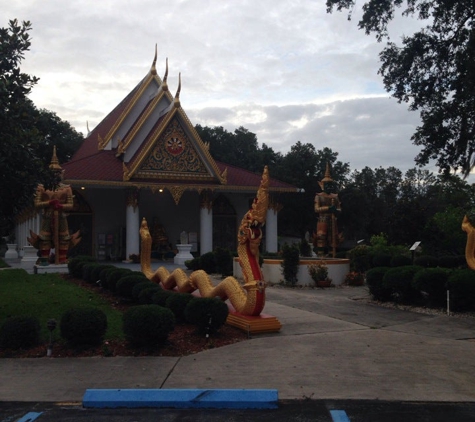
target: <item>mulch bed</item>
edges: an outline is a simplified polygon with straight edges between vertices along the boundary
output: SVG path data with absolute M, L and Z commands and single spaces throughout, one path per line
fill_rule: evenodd
M 100 346 L 84 349 L 71 349 L 61 340 L 56 340 L 53 345 L 51 357 L 83 357 L 102 356 L 106 357 L 117 356 L 167 356 L 176 357 L 189 355 L 213 348 L 221 347 L 248 339 L 247 333 L 225 324 L 215 333 L 208 338 L 197 330 L 195 325 L 184 323 L 177 323 L 173 332 L 171 332 L 165 344 L 150 348 L 131 348 L 125 340 L 105 340 Z M 111 292 L 100 287 L 85 282 L 81 279 L 76 279 L 64 274 L 63 277 L 83 288 L 94 292 L 108 301 L 113 308 L 123 312 L 133 305 L 123 302 Z M 0 350 L 0 358 L 35 358 L 47 356 L 47 345 L 45 344 L 31 349 L 14 351 L 8 350 Z M 56 331 L 56 337 L 60 336 Z

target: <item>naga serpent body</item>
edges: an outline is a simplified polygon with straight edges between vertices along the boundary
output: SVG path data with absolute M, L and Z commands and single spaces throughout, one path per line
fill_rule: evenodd
M 462 228 L 467 234 L 467 239 L 465 251 L 465 256 L 467 264 L 472 270 L 475 270 L 475 229 L 470 222 L 467 216 L 464 217 L 462 224 Z
M 259 264 L 259 247 L 262 237 L 262 228 L 265 222 L 268 205 L 268 192 L 269 178 L 267 165 L 263 173 L 261 183 L 251 208 L 245 215 L 238 230 L 238 244 L 237 251 L 244 279 L 243 285 L 233 277 L 227 277 L 215 287 L 208 274 L 202 270 L 195 271 L 188 277 L 184 270 L 177 269 L 170 273 L 166 268 L 162 267 L 153 272 L 150 265 L 152 240 L 145 217 L 142 221 L 140 230 L 141 242 L 141 269 L 149 280 L 161 284 L 164 289 L 170 290 L 175 289 L 179 292 L 192 292 L 198 289 L 202 297 L 218 297 L 224 300 L 228 300 L 237 312 L 244 315 L 259 316 L 265 306 L 265 290 L 266 286 Z

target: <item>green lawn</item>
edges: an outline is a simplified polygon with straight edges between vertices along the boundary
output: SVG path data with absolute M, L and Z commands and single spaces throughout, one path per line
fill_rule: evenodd
M 107 315 L 108 327 L 105 339 L 114 339 L 123 338 L 122 327 L 122 313 L 114 309 L 99 296 L 63 279 L 58 274 L 50 274 L 30 275 L 22 269 L 7 269 L 0 271 L 0 325 L 9 316 L 25 315 L 30 316 L 35 316 L 39 319 L 42 330 L 42 336 L 45 340 L 49 338 L 49 333 L 46 324 L 49 319 L 56 319 L 58 326 L 54 337 L 59 338 L 59 324 L 63 313 L 70 308 L 88 306 L 101 309 Z

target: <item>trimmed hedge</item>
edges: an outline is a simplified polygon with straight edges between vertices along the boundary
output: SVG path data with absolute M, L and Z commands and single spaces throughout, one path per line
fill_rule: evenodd
M 65 339 L 72 346 L 92 346 L 100 344 L 107 330 L 107 318 L 104 312 L 100 309 L 85 307 L 74 308 L 67 311 L 62 315 L 60 323 L 60 329 L 61 337 Z
M 162 290 L 157 290 L 157 292 L 153 294 L 152 299 L 152 303 L 163 307 L 166 307 L 166 302 L 168 298 L 169 297 L 174 294 L 177 294 L 173 291 L 172 291 L 161 289 Z
M 193 297 L 186 306 L 185 311 L 185 317 L 188 322 L 196 325 L 201 332 L 206 333 L 213 333 L 219 330 L 220 327 L 225 323 L 229 313 L 229 309 L 225 302 L 224 302 L 218 298 L 207 298 Z
M 391 266 L 391 263 L 392 255 L 385 253 L 375 253 L 373 257 L 372 258 L 372 266 L 375 267 L 387 267 Z
M 166 307 L 172 311 L 177 321 L 185 321 L 185 309 L 187 305 L 193 298 L 192 294 L 186 293 L 174 293 L 167 298 L 166 303 Z
M 77 257 L 69 259 L 68 264 L 68 268 L 70 275 L 71 275 L 76 278 L 82 278 L 82 269 L 85 264 L 90 263 L 94 263 L 98 261 L 94 258 L 90 256 L 77 256 Z
M 421 296 L 420 291 L 414 288 L 412 281 L 416 273 L 423 268 L 419 266 L 408 265 L 410 266 L 403 266 L 391 268 L 384 274 L 382 287 L 391 291 L 391 297 L 394 301 L 406 304 L 416 304 L 420 302 Z
M 131 274 L 121 278 L 117 281 L 116 288 L 116 292 L 118 295 L 128 299 L 133 299 L 133 290 L 136 285 L 143 282 L 148 282 L 147 278 L 143 274 L 141 275 L 135 274 Z
M 414 259 L 414 265 L 417 265 L 428 268 L 436 268 L 438 265 L 438 260 L 436 257 L 428 255 L 422 255 L 415 258 Z
M 391 267 L 396 267 L 411 266 L 412 264 L 412 259 L 409 257 L 405 255 L 395 255 L 391 257 L 390 264 Z
M 376 267 L 371 269 L 366 272 L 366 283 L 368 286 L 370 293 L 373 297 L 374 300 L 383 301 L 383 302 L 391 300 L 391 290 L 383 286 L 383 278 L 387 271 L 389 271 L 390 267 Z
M 126 276 L 131 274 L 133 272 L 129 269 L 123 268 L 115 268 L 106 272 L 106 278 L 105 287 L 109 290 L 113 291 L 114 292 L 116 291 L 116 287 L 118 280 Z
M 425 268 L 415 274 L 412 282 L 415 289 L 425 293 L 427 297 L 427 303 L 429 306 L 440 307 L 446 303 L 447 288 L 447 284 L 450 272 L 450 269 L 438 268 Z
M 141 290 L 138 296 L 138 302 L 141 304 L 153 304 L 153 296 L 154 296 L 156 292 L 160 291 L 163 289 L 157 284 L 153 283 L 151 283 L 155 285 L 145 288 Z
M 468 269 L 459 269 L 454 271 L 449 275 L 448 284 L 450 292 L 450 309 L 457 312 L 475 311 L 475 271 Z
M 82 279 L 88 283 L 92 284 L 96 284 L 97 279 L 94 279 L 94 272 L 100 265 L 96 263 L 87 263 L 82 267 L 83 269 Z
M 27 349 L 38 345 L 40 341 L 40 324 L 38 318 L 27 316 L 15 316 L 6 319 L 0 327 L 0 348 L 16 350 L 21 349 Z
M 126 338 L 130 345 L 138 347 L 147 346 L 154 346 L 165 342 L 168 337 L 169 333 L 173 331 L 175 323 L 175 318 L 171 310 L 162 307 L 157 305 L 141 305 L 130 308 L 123 314 L 123 330 Z
M 132 291 L 132 298 L 137 301 L 142 290 L 152 287 L 156 286 L 156 283 L 149 281 L 151 280 L 146 279 L 142 281 L 141 281 L 133 286 Z

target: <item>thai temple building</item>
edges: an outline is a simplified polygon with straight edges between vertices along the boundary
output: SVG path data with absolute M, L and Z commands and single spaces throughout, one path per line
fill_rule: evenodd
M 143 217 L 147 220 L 153 240 L 152 257 L 165 258 L 173 255 L 177 244 L 192 244 L 191 252 L 203 254 L 219 247 L 236 250 L 237 232 L 241 219 L 249 208 L 260 183 L 261 175 L 214 159 L 189 120 L 180 102 L 181 78 L 174 96 L 170 92 L 167 81 L 168 67 L 166 63 L 163 79 L 158 76 L 156 68 L 157 52 L 147 74 L 137 85 L 88 135 L 69 163 L 60 163 L 64 171 L 64 183 L 72 185 L 75 206 L 68 216 L 70 232 L 81 230 L 82 240 L 77 246 L 76 254 L 92 254 L 101 259 L 127 259 L 140 253 L 139 227 Z M 264 248 L 270 252 L 277 252 L 277 218 L 279 209 L 278 196 L 299 191 L 296 187 L 272 178 L 272 168 L 269 168 L 271 179 L 269 188 L 271 200 L 267 215 Z M 29 230 L 37 230 L 41 216 L 33 211 L 20 218 L 17 228 L 18 248 L 26 247 Z

